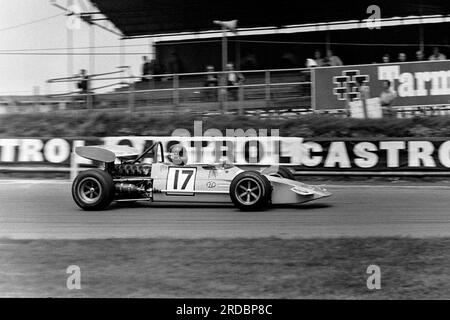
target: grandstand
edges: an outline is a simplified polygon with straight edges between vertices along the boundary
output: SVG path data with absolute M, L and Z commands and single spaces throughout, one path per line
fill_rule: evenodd
M 248 52 L 255 55 L 260 69 L 279 68 L 283 66 L 281 58 L 284 53 L 292 52 L 297 58 L 294 67 L 304 67 L 304 59 L 312 57 L 314 49 L 333 48 L 347 65 L 380 62 L 382 54 L 404 51 L 412 58 L 419 47 L 434 44 L 448 46 L 450 42 L 448 31 L 450 4 L 444 0 L 378 1 L 382 22 L 381 29 L 367 30 L 366 20 L 370 15 L 366 9 L 375 3 L 369 0 L 353 1 L 346 0 L 333 2 L 304 2 L 284 0 L 274 2 L 250 0 L 211 1 L 203 0 L 171 1 L 156 0 L 150 1 L 116 1 L 94 0 L 93 2 L 99 9 L 122 33 L 126 39 L 151 36 L 156 43 L 157 58 L 162 66 L 167 65 L 170 51 L 176 51 L 183 60 L 184 72 L 199 72 L 204 70 L 205 63 L 214 65 L 220 70 L 221 33 L 211 21 L 238 19 L 238 33 L 229 37 L 230 44 L 229 53 L 236 60 L 243 59 Z
M 300 114 L 317 110 L 334 110 L 340 108 L 332 105 L 315 105 L 314 92 L 321 88 L 315 88 L 313 72 L 305 67 L 305 60 L 313 57 L 314 50 L 319 49 L 324 54 L 327 49 L 331 49 L 348 65 L 379 63 L 383 54 L 388 53 L 395 59 L 399 52 L 405 52 L 411 62 L 419 49 L 430 55 L 432 46 L 439 46 L 442 53 L 450 56 L 449 36 L 450 8 L 448 1 L 438 0 L 383 1 L 379 3 L 381 29 L 367 29 L 368 7 L 373 4 L 369 0 L 329 2 L 325 11 L 321 2 L 306 3 L 286 0 L 264 2 L 252 0 L 209 1 L 203 0 L 132 0 L 128 1 L 110 0 L 90 0 L 99 11 L 82 13 L 82 17 L 103 17 L 113 24 L 123 39 L 132 39 L 146 37 L 153 39 L 157 63 L 167 71 L 156 75 L 148 82 L 141 82 L 140 77 L 120 76 L 95 77 L 96 87 L 101 86 L 102 81 L 114 80 L 121 85 L 106 92 L 92 92 L 86 95 L 70 94 L 43 98 L 39 97 L 28 103 L 35 106 L 33 110 L 45 111 L 79 109 L 93 109 L 162 112 L 197 112 L 208 113 L 220 111 L 244 113 L 261 112 L 274 109 L 291 114 Z M 222 32 L 213 24 L 213 20 L 227 20 L 238 19 L 237 33 L 228 33 L 228 57 L 245 77 L 245 83 L 239 87 L 237 97 L 231 97 L 223 90 L 230 89 L 223 85 L 213 88 L 204 88 L 205 65 L 214 65 L 218 78 L 222 77 Z M 3 99 L 0 112 L 18 112 L 25 109 L 16 107 L 21 104 L 27 105 L 24 99 Z M 168 66 L 171 52 L 176 52 L 182 62 L 183 67 L 179 74 L 171 74 Z M 256 62 L 250 67 L 244 63 L 250 54 Z M 294 58 L 287 63 L 282 57 L 287 54 Z

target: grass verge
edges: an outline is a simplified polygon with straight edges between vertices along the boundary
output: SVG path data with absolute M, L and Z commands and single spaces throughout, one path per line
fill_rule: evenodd
M 190 240 L 150 239 L 60 240 L 0 240 L 0 296 L 5 297 L 182 297 L 251 298 L 304 298 L 381 299 L 446 299 L 450 298 L 450 238 L 413 239 L 409 238 L 374 238 L 300 239 L 284 240 L 275 238 L 222 240 L 214 239 Z M 68 290 L 66 286 L 67 277 L 66 270 L 69 265 L 78 265 L 81 270 L 81 290 Z M 366 284 L 368 276 L 367 267 L 374 264 L 381 268 L 381 290 L 368 290 Z

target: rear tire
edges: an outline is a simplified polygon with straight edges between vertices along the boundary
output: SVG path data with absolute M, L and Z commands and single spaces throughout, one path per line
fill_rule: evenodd
M 230 187 L 230 196 L 232 201 L 237 208 L 247 211 L 254 210 L 258 210 L 266 207 L 270 204 L 272 187 L 268 179 L 264 176 L 257 172 L 251 171 L 245 171 L 236 176 L 232 181 Z
M 114 198 L 114 184 L 112 176 L 107 172 L 97 169 L 82 171 L 75 179 L 72 185 L 72 196 L 77 205 L 82 209 L 87 211 L 96 210 L 102 210 L 108 207 Z
M 295 177 L 290 170 L 284 167 L 278 166 L 280 167 L 270 167 L 266 168 L 261 171 L 261 174 L 263 174 L 271 176 L 275 176 L 285 178 L 285 179 L 296 180 Z

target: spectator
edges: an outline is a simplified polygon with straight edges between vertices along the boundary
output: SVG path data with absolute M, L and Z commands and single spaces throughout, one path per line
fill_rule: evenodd
M 362 77 L 358 77 L 357 79 L 356 77 L 356 83 L 358 90 L 358 91 L 360 94 L 360 98 L 361 100 L 365 100 L 370 98 L 370 87 L 366 85 L 363 78 Z
M 80 81 L 76 83 L 79 90 L 80 88 L 80 93 L 83 94 L 87 94 L 89 90 L 89 77 L 87 74 L 85 69 L 82 69 L 81 68 L 79 78 L 80 76 Z
M 446 56 L 444 54 L 440 53 L 440 51 L 438 47 L 433 47 L 433 53 L 429 58 L 430 61 L 446 60 Z
M 226 71 L 229 71 L 226 75 L 227 79 L 227 86 L 231 86 L 232 87 L 227 89 L 231 92 L 231 93 L 234 99 L 234 100 L 238 100 L 237 91 L 238 91 L 238 87 L 244 83 L 245 79 L 245 78 L 241 73 L 237 72 L 234 70 L 234 66 L 231 62 L 226 65 Z
M 380 103 L 383 108 L 384 112 L 386 116 L 391 117 L 393 116 L 393 112 L 391 108 L 392 103 L 396 97 L 396 93 L 391 87 L 391 82 L 388 80 L 384 80 L 382 84 L 382 90 L 380 96 Z
M 234 64 L 232 63 L 228 63 L 226 66 L 226 71 L 228 71 L 227 77 L 227 81 L 228 85 L 233 85 L 231 86 L 239 85 L 243 83 L 245 79 L 243 75 L 240 73 L 234 70 Z
M 318 65 L 316 61 L 310 58 L 306 59 L 306 61 L 305 65 L 308 69 L 309 68 L 317 67 Z
M 368 118 L 367 100 L 370 99 L 370 88 L 364 83 L 364 79 L 361 77 L 357 78 L 356 79 L 356 84 L 358 91 L 360 94 L 360 99 L 362 103 L 363 112 L 364 118 Z
M 405 62 L 407 61 L 407 57 L 405 53 L 401 52 L 403 53 L 399 53 L 398 56 L 398 61 L 401 62 Z
M 343 64 L 342 60 L 337 56 L 334 55 L 332 51 L 333 50 L 327 50 L 326 58 L 324 60 L 324 64 L 322 65 L 335 66 L 342 66 Z
M 314 60 L 315 62 L 317 67 L 320 67 L 324 65 L 324 60 L 322 59 L 320 50 L 315 50 L 314 55 Z
M 149 61 L 147 56 L 143 56 L 142 75 L 142 81 L 147 82 L 151 79 L 153 74 L 155 74 L 155 65 L 156 63 L 154 59 L 153 59 L 150 61 Z
M 416 60 L 419 61 L 423 61 L 425 60 L 425 56 L 422 50 L 418 50 L 417 52 L 416 50 Z
M 204 91 L 206 92 L 205 93 L 207 100 L 215 100 L 217 92 L 216 90 L 210 89 L 209 88 L 212 87 L 217 87 L 218 85 L 218 80 L 216 74 L 214 73 L 215 71 L 214 67 L 212 65 L 208 65 L 206 68 L 207 73 L 204 86 L 208 88 Z
M 382 57 L 382 63 L 390 63 L 390 55 L 388 54 L 384 54 Z

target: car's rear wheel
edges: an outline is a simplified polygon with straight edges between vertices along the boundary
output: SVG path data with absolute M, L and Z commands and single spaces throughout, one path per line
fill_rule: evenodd
M 82 171 L 75 179 L 72 185 L 72 196 L 77 205 L 84 210 L 102 210 L 109 206 L 114 197 L 114 184 L 112 176 L 107 172 L 97 169 Z
M 230 188 L 230 197 L 235 206 L 242 210 L 257 210 L 268 206 L 271 198 L 271 190 L 272 188 L 270 183 L 266 177 L 257 172 L 251 171 L 246 171 L 236 176 L 231 183 Z
M 292 180 L 296 180 L 295 177 L 290 170 L 284 167 L 279 166 L 277 167 L 269 167 L 262 170 L 261 173 L 266 175 L 279 177 L 288 179 Z

